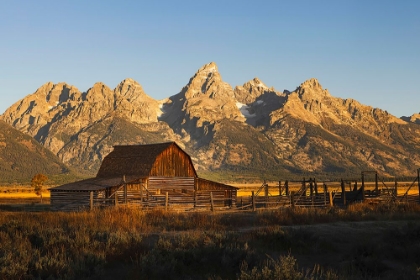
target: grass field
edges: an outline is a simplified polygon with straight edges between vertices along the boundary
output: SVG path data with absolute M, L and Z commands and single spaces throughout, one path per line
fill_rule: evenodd
M 88 212 L 72 213 L 29 213 L 0 211 L 0 279 L 211 279 L 389 279 L 418 279 L 420 268 L 420 205 L 396 204 L 392 206 L 372 205 L 360 203 L 349 207 L 346 211 L 338 209 L 290 209 L 235 213 L 178 213 L 158 211 L 143 211 L 137 208 L 120 207 Z
M 177 213 L 158 210 L 146 211 L 136 208 L 119 207 L 87 212 L 71 213 L 49 212 L 49 191 L 43 193 L 43 205 L 30 187 L 0 187 L 0 279 L 156 279 L 317 279 L 420 279 L 420 205 L 399 203 L 374 205 L 367 203 L 350 204 L 346 209 L 332 208 L 308 209 L 304 208 L 231 212 L 209 212 Z M 250 195 L 251 191 L 257 191 L 263 184 L 241 184 L 239 195 Z M 277 182 L 268 182 L 270 194 L 278 195 Z M 290 184 L 290 190 L 299 190 L 300 184 Z M 367 184 L 367 188 L 373 189 L 373 184 Z M 409 187 L 401 184 L 399 190 Z M 415 186 L 412 191 L 419 192 Z

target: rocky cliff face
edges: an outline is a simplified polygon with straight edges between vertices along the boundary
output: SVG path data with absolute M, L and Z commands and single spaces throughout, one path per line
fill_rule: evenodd
M 333 97 L 316 79 L 309 79 L 292 91 L 279 92 L 266 86 L 258 77 L 234 89 L 223 81 L 215 63 L 209 63 L 199 69 L 180 92 L 162 101 L 157 101 L 147 95 L 136 81 L 129 79 L 124 80 L 113 90 L 100 82 L 84 93 L 72 86 L 63 83 L 57 84 L 47 83 L 35 92 L 10 107 L 2 117 L 4 121 L 32 136 L 67 163 L 91 174 L 95 173 L 103 157 L 111 151 L 113 144 L 134 144 L 169 141 L 176 141 L 190 153 L 198 170 L 222 170 L 231 172 L 268 174 L 310 172 L 321 174 L 331 172 L 359 174 L 361 170 L 374 169 L 386 175 L 410 175 L 420 164 L 420 128 L 414 115 L 409 121 L 397 118 L 382 110 L 363 105 L 354 100 Z
M 414 114 L 410 117 L 402 117 L 401 119 L 405 121 L 414 123 L 419 124 L 420 124 L 420 113 L 415 113 L 417 114 Z
M 137 82 L 131 79 L 125 79 L 113 90 L 102 83 L 97 83 L 85 93 L 81 93 L 77 88 L 63 83 L 56 84 L 48 83 L 42 86 L 33 94 L 26 97 L 9 108 L 2 117 L 4 121 L 11 124 L 16 128 L 32 136 L 51 151 L 59 156 L 63 162 L 72 165 L 89 173 L 95 173 L 103 157 L 112 150 L 112 146 L 118 144 L 139 143 L 145 143 L 148 137 L 138 135 L 150 133 L 159 134 L 155 141 L 173 140 L 178 138 L 172 132 L 167 125 L 158 122 L 158 117 L 161 113 L 161 103 L 148 96 Z M 129 135 L 135 134 L 134 139 L 122 137 L 125 133 Z M 119 128 L 123 126 L 123 131 Z

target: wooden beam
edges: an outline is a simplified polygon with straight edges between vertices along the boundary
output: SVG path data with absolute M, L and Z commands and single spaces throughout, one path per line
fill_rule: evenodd
M 210 192 L 210 196 L 211 208 L 212 213 L 214 210 L 214 205 L 213 196 L 213 192 Z
M 278 181 L 279 192 L 279 196 L 283 195 L 282 194 L 282 188 L 281 181 Z
M 333 202 L 333 196 L 331 190 L 329 193 L 328 191 L 329 197 L 330 207 L 333 207 L 334 203 Z
M 92 211 L 94 207 L 94 203 L 93 199 L 94 195 L 93 191 L 90 191 L 90 200 L 89 204 L 90 208 L 90 211 Z
M 345 180 L 341 179 L 341 183 L 342 199 L 343 205 L 346 206 L 346 194 L 344 181 Z
M 418 168 L 417 171 L 417 178 L 419 193 L 419 203 L 420 201 L 420 168 Z
M 165 192 L 165 211 L 169 211 L 168 210 L 169 199 L 168 192 Z
M 255 202 L 255 195 L 253 190 L 252 193 L 252 211 L 255 211 L 256 207 Z

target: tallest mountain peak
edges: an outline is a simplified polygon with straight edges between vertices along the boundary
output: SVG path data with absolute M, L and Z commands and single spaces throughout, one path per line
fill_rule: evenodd
M 198 71 L 199 73 L 201 72 L 205 72 L 209 73 L 214 72 L 218 72 L 218 68 L 216 64 L 217 63 L 211 62 L 207 64 L 206 64 L 199 69 Z

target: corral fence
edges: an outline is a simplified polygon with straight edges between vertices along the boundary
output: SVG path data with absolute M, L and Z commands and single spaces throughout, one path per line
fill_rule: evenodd
M 222 190 L 204 191 L 190 191 L 185 190 L 177 191 L 153 192 L 145 190 L 144 193 L 144 197 L 139 198 L 130 196 L 123 192 L 116 192 L 108 198 L 95 198 L 94 193 L 90 192 L 89 206 L 87 205 L 91 211 L 95 208 L 113 207 L 117 206 L 138 207 L 145 209 L 162 209 L 168 211 L 172 210 L 181 211 L 193 211 L 206 210 L 215 211 L 228 210 L 235 206 L 236 197 L 227 197 L 226 192 Z
M 187 189 L 183 186 L 189 182 L 179 181 L 177 185 L 164 182 L 159 183 L 159 188 L 149 189 L 140 186 L 139 190 L 130 190 L 130 186 L 124 184 L 110 194 L 100 191 L 79 192 L 70 194 L 57 192 L 55 196 L 65 202 L 66 211 L 75 211 L 116 206 L 139 207 L 143 209 L 161 209 L 169 211 L 229 211 L 266 209 L 272 209 L 289 207 L 322 208 L 335 206 L 340 207 L 346 207 L 350 204 L 363 201 L 370 203 L 420 203 L 420 168 L 414 178 L 379 178 L 377 171 L 363 171 L 360 178 L 341 179 L 336 181 L 318 181 L 314 178 L 292 181 L 278 181 L 277 185 L 270 186 L 265 182 L 256 190 L 251 191 L 251 195 L 238 195 L 236 189 L 217 189 L 210 184 L 206 190 Z
M 305 179 L 298 181 L 279 181 L 277 186 L 269 186 L 265 181 L 257 191 L 252 191 L 251 196 L 238 196 L 237 203 L 238 209 L 250 209 L 255 210 L 259 208 L 303 207 L 345 207 L 352 203 L 365 201 L 369 203 L 420 203 L 420 169 L 418 169 L 415 177 L 408 181 L 407 178 L 402 179 L 394 178 L 379 178 L 377 171 L 361 171 L 361 178 L 346 179 L 342 179 L 338 181 L 324 181 L 320 183 L 314 178 Z

